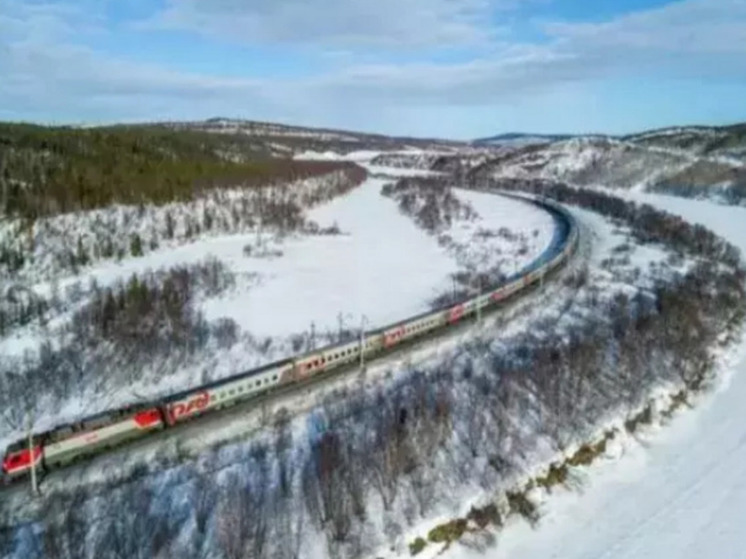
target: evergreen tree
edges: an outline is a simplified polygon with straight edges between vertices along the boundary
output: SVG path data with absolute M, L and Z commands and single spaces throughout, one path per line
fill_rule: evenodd
M 140 236 L 136 233 L 131 236 L 130 249 L 131 255 L 134 257 L 139 257 L 143 255 L 142 244 Z
M 86 266 L 90 261 L 89 256 L 85 248 L 82 238 L 78 237 L 77 247 L 76 252 L 75 258 L 77 266 Z

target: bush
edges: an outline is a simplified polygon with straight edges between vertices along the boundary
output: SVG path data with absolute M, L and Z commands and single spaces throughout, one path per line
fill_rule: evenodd
M 539 518 L 538 511 L 535 504 L 522 492 L 508 492 L 506 496 L 508 501 L 510 512 L 519 514 L 533 526 L 537 523 Z
M 556 485 L 562 485 L 567 481 L 568 473 L 567 467 L 563 464 L 552 464 L 545 476 L 536 477 L 536 484 L 549 490 Z
M 440 525 L 432 529 L 428 534 L 428 540 L 435 543 L 448 543 L 460 539 L 467 527 L 467 519 L 456 519 L 444 524 Z
M 502 520 L 497 505 L 492 503 L 480 508 L 471 507 L 466 519 L 472 520 L 478 527 L 483 529 L 490 523 L 496 526 L 502 526 Z
M 140 236 L 137 234 L 133 234 L 131 238 L 130 247 L 130 252 L 133 257 L 139 257 L 143 255 L 142 242 Z
M 650 425 L 652 422 L 652 410 L 651 406 L 646 406 L 644 410 L 635 416 L 625 421 L 625 429 L 630 433 L 636 432 L 640 425 Z
M 418 554 L 426 547 L 427 543 L 423 538 L 419 537 L 409 544 L 410 555 L 414 556 Z

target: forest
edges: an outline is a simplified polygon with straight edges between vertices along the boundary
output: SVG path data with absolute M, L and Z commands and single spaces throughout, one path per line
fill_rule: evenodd
M 114 204 L 163 204 L 176 201 L 185 201 L 214 188 L 276 184 L 325 174 L 343 167 L 343 163 L 304 161 L 270 157 L 264 143 L 248 136 L 216 134 L 194 130 L 176 130 L 155 126 L 119 126 L 92 128 L 50 127 L 26 124 L 0 123 L 0 214 L 31 220 L 57 214 L 104 207 Z

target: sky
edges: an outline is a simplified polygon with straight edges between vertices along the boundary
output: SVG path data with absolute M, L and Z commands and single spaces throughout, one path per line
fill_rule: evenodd
M 577 133 L 592 132 L 619 134 L 672 125 L 733 123 L 746 120 L 746 0 L 35 0 L 0 0 L 0 120 L 71 124 L 203 119 L 218 116 L 404 135 L 467 139 L 509 132 Z

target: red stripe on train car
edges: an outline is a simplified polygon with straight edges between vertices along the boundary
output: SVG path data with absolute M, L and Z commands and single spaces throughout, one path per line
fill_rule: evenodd
M 385 347 L 389 347 L 399 342 L 400 338 L 402 338 L 405 333 L 405 327 L 400 327 L 395 330 L 386 334 L 385 333 L 384 342 Z
M 464 305 L 458 305 L 450 310 L 449 317 L 449 322 L 455 322 L 459 320 L 463 316 L 464 312 Z
M 210 394 L 206 391 L 202 391 L 195 395 L 185 402 L 178 402 L 168 406 L 168 418 L 170 425 L 182 419 L 200 412 L 206 408 L 210 401 Z
M 151 409 L 136 414 L 133 418 L 139 428 L 143 429 L 161 424 L 161 415 L 159 409 Z

